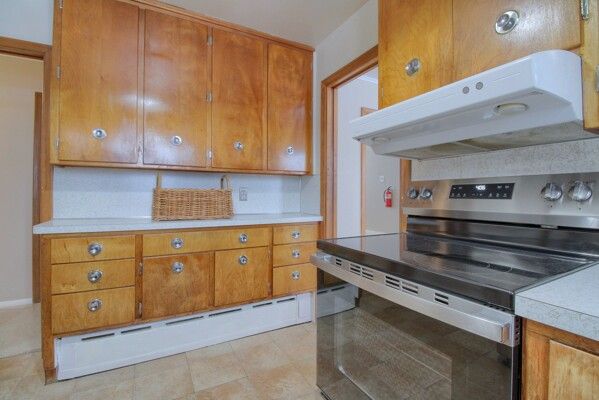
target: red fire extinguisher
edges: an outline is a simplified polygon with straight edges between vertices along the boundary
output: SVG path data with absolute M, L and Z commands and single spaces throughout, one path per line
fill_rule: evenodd
M 390 185 L 384 192 L 384 199 L 385 207 L 390 208 L 392 207 L 392 188 Z

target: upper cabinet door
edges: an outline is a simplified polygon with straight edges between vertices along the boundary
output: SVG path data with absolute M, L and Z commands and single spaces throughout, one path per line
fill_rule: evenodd
M 262 40 L 239 33 L 214 28 L 213 32 L 212 113 L 212 167 L 219 168 L 258 170 L 265 168 L 266 132 L 266 44 Z
M 418 95 L 449 83 L 453 77 L 452 62 L 453 58 L 452 23 L 452 0 L 421 0 L 413 1 L 379 0 L 379 107 L 383 108 Z
M 312 116 L 311 112 L 312 80 L 312 52 L 291 48 L 276 44 L 269 44 L 268 49 L 268 169 L 272 171 L 291 171 L 306 172 L 310 169 L 311 155 Z
M 60 65 L 61 69 L 59 103 L 59 161 L 130 163 L 137 163 L 138 61 L 138 42 L 139 8 L 133 5 L 113 0 L 64 0 L 61 19 Z
M 455 81 L 536 52 L 551 49 L 574 49 L 581 45 L 580 22 L 580 1 L 576 0 L 453 0 Z M 496 24 L 499 21 L 498 28 L 501 33 L 496 32 Z M 503 16 L 508 23 L 498 20 Z M 510 29 L 515 22 L 514 28 Z
M 195 22 L 152 11 L 146 11 L 145 28 L 144 81 L 144 164 L 203 167 L 207 166 L 208 124 L 208 109 L 206 98 L 208 87 L 208 27 Z

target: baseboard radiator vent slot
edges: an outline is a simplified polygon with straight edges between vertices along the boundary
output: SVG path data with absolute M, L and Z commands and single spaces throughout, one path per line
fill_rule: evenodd
M 406 292 L 413 294 L 417 294 L 419 293 L 419 289 L 418 285 L 413 284 L 406 281 L 401 281 L 401 289 Z
M 445 305 L 449 305 L 449 297 L 446 295 L 436 292 L 435 292 L 434 296 L 434 300 L 437 302 Z
M 389 275 L 385 275 L 385 285 L 394 289 L 401 289 L 401 283 L 400 279 Z
M 267 301 L 255 303 L 216 312 L 204 313 L 146 324 L 138 327 L 129 327 L 55 339 L 55 359 L 57 366 L 57 380 L 64 380 L 122 367 L 200 348 L 288 326 L 311 321 L 313 296 L 310 292 L 298 295 L 286 297 L 276 301 Z

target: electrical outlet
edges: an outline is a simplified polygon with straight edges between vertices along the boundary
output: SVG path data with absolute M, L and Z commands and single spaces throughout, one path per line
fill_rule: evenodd
M 239 201 L 247 201 L 248 199 L 248 189 L 246 188 L 240 188 L 239 191 Z

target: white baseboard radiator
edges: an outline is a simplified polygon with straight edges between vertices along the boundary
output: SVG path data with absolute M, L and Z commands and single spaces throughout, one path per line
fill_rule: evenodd
M 158 358 L 188 351 L 288 326 L 311 321 L 313 296 L 310 292 L 241 306 L 218 310 L 177 318 L 116 329 L 60 338 L 55 339 L 55 352 L 58 380 L 68 379 L 130 365 Z

